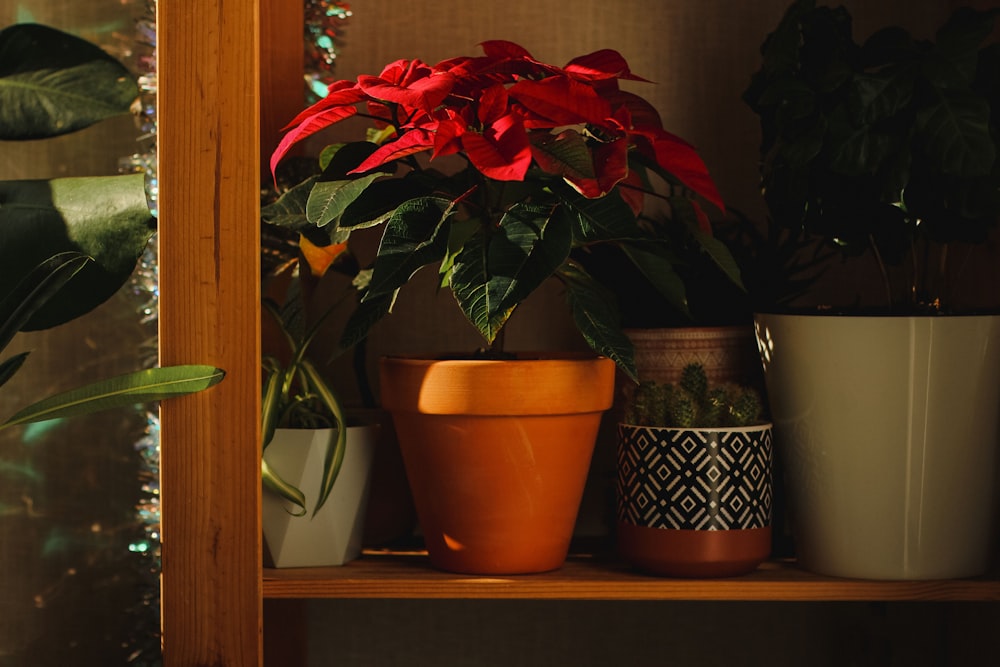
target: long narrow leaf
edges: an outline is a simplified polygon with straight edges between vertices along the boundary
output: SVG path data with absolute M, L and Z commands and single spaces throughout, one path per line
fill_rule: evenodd
M 298 510 L 291 512 L 294 516 L 303 516 L 306 512 L 304 495 L 299 489 L 280 478 L 269 466 L 266 461 L 262 457 L 261 462 L 262 482 L 266 487 L 280 496 L 298 506 Z
M 69 251 L 56 254 L 40 263 L 9 292 L 0 304 L 0 350 L 3 350 L 39 309 L 90 261 L 89 257 L 79 252 Z
M 202 391 L 220 382 L 226 374 L 223 370 L 207 365 L 182 365 L 144 370 L 103 380 L 47 398 L 25 408 L 0 425 L 0 429 L 15 425 L 76 416 L 114 408 L 155 401 Z
M 316 391 L 322 401 L 335 417 L 337 424 L 337 436 L 331 447 L 326 452 L 319 498 L 313 511 L 314 516 L 328 499 L 343 463 L 346 450 L 346 422 L 343 408 L 335 394 L 326 383 L 313 364 L 307 359 L 303 359 L 302 368 L 311 384 Z

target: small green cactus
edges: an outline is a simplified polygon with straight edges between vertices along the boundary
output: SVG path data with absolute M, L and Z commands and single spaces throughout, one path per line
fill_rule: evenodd
M 744 426 L 761 423 L 762 405 L 760 397 L 755 389 L 731 383 L 710 387 L 703 368 L 700 364 L 690 364 L 684 368 L 679 384 L 660 384 L 649 381 L 641 382 L 635 389 L 625 408 L 624 422 L 635 425 L 686 428 L 707 428 Z

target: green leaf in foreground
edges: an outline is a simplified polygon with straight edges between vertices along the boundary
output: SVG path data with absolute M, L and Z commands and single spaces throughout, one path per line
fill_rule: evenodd
M 28 406 L 0 425 L 0 429 L 15 425 L 83 415 L 108 409 L 161 400 L 202 391 L 220 382 L 226 374 L 223 370 L 207 365 L 180 365 L 144 370 L 114 377 L 58 394 Z

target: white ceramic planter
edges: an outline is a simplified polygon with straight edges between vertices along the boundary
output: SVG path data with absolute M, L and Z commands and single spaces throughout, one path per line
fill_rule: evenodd
M 927 579 L 972 577 L 986 572 L 991 562 L 996 503 L 995 484 L 1000 416 L 1000 317 L 873 317 L 758 315 L 757 330 L 775 429 L 775 445 L 783 460 L 797 554 L 802 567 L 828 575 L 874 579 Z
M 347 428 L 347 442 L 344 460 L 330 495 L 322 508 L 313 517 L 312 508 L 319 493 L 324 456 L 329 439 L 335 436 L 336 430 L 278 429 L 264 456 L 269 466 L 284 479 L 298 487 L 305 495 L 309 512 L 301 517 L 289 513 L 296 508 L 265 488 L 262 497 L 262 517 L 264 540 L 272 565 L 279 568 L 341 565 L 357 557 L 361 550 L 371 468 L 378 431 L 376 426 L 359 426 Z

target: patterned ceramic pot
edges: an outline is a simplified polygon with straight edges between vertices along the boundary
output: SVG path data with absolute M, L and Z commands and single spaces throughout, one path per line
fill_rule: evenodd
M 648 427 L 620 424 L 618 445 L 617 514 L 617 544 L 620 556 L 637 568 L 654 574 L 683 577 L 716 577 L 740 575 L 752 571 L 771 554 L 772 457 L 771 424 L 735 428 L 685 429 Z

